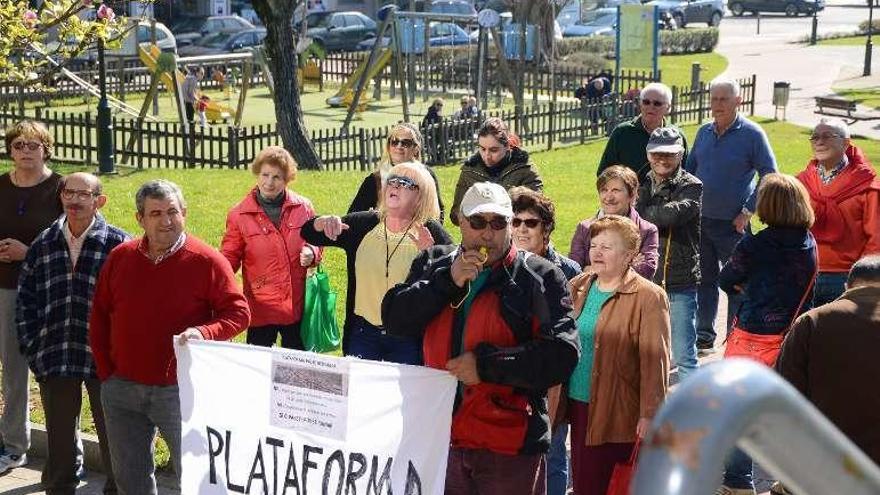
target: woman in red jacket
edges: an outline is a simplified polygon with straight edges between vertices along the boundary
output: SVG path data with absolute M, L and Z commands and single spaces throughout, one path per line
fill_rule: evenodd
M 315 214 L 310 200 L 287 189 L 288 184 L 295 178 L 297 170 L 296 162 L 283 147 L 269 146 L 260 152 L 251 164 L 251 171 L 257 178 L 257 185 L 228 214 L 225 234 L 220 249 L 236 272 L 241 266 L 245 293 L 252 314 L 251 325 L 247 332 L 247 343 L 269 347 L 275 343 L 280 333 L 282 347 L 290 349 L 303 349 L 299 326 L 303 311 L 304 287 L 307 269 L 320 261 L 322 249 L 305 243 L 300 234 L 300 227 Z

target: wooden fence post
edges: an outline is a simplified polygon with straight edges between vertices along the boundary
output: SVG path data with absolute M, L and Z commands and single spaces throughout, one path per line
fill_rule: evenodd
M 359 128 L 357 133 L 359 150 L 358 156 L 360 168 L 361 171 L 365 171 L 369 169 L 369 162 L 370 162 L 367 149 L 367 143 L 364 128 Z
M 671 106 L 673 110 L 669 113 L 671 124 L 675 125 L 677 123 L 679 110 L 678 111 L 677 103 L 679 99 L 679 91 L 677 86 L 672 86 L 672 97 Z
M 227 128 L 227 165 L 229 169 L 238 168 L 238 132 L 239 128 L 235 126 L 228 126 Z
M 551 100 L 549 104 L 549 122 L 548 138 L 547 149 L 552 151 L 555 138 L 556 119 L 557 117 L 556 110 L 556 101 Z
M 755 112 L 755 107 L 757 87 L 756 82 L 756 74 L 753 74 L 751 78 L 752 91 L 751 92 L 750 112 L 750 116 L 754 116 Z
M 92 156 L 92 133 L 95 128 L 90 111 L 86 111 L 84 121 L 86 127 L 84 149 L 84 160 L 86 165 L 89 166 L 93 165 Z

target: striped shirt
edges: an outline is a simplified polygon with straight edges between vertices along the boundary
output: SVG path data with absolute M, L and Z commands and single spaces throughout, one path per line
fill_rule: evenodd
M 65 216 L 61 217 L 40 234 L 29 248 L 21 270 L 16 308 L 16 321 L 20 346 L 35 376 L 39 379 L 47 377 L 66 377 L 95 378 L 96 371 L 88 341 L 88 325 L 94 291 L 101 267 L 112 249 L 129 238 L 128 233 L 106 223 L 102 216 L 97 215 L 92 226 L 84 235 L 78 261 L 74 264 L 64 234 Z

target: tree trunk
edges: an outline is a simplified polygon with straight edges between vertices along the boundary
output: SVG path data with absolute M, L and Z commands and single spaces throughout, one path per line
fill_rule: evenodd
M 300 168 L 309 169 L 322 169 L 322 163 L 310 141 L 303 119 L 297 74 L 298 58 L 296 49 L 295 34 L 292 24 L 293 14 L 300 1 L 290 0 L 252 0 L 253 7 L 266 28 L 267 34 L 264 42 L 269 68 L 275 83 L 274 101 L 278 132 L 285 147 L 296 160 Z

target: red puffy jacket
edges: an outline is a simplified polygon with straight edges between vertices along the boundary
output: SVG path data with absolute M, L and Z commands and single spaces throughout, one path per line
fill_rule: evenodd
M 235 273 L 241 266 L 244 283 L 244 293 L 250 306 L 252 327 L 271 325 L 288 325 L 300 321 L 302 317 L 304 297 L 304 285 L 308 269 L 300 265 L 300 252 L 304 246 L 310 247 L 315 254 L 315 265 L 321 260 L 322 249 L 305 243 L 300 234 L 301 226 L 316 214 L 309 200 L 288 190 L 282 209 L 279 232 L 256 200 L 255 188 L 228 213 L 225 233 L 221 245 L 222 254 L 228 259 Z

